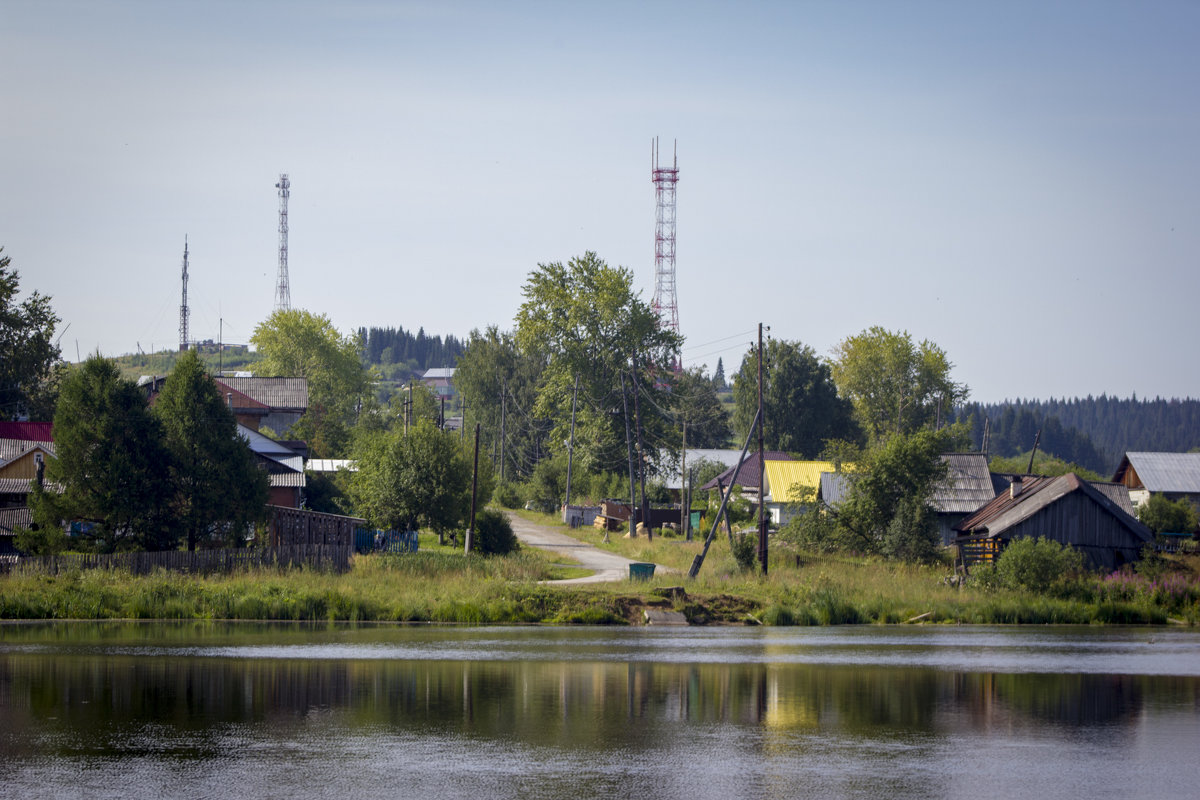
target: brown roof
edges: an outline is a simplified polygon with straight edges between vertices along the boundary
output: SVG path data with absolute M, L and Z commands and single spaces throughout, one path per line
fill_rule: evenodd
M 699 488 L 705 491 L 727 486 L 731 483 L 745 487 L 758 488 L 762 469 L 757 450 L 748 453 L 734 477 L 735 468 L 731 467 Z M 774 461 L 790 461 L 794 460 L 788 453 L 780 451 L 764 451 L 764 459 Z
M 1014 498 L 1010 492 L 1004 492 L 954 527 L 961 535 L 984 534 L 989 538 L 994 538 L 1015 525 L 1026 520 L 1063 497 L 1074 492 L 1082 492 L 1107 510 L 1140 538 L 1146 541 L 1153 539 L 1149 529 L 1125 511 L 1120 504 L 1111 499 L 1107 491 L 1099 489 L 1072 473 L 1055 477 L 1027 476 L 1020 481 L 1021 490 Z
M 280 410 L 305 411 L 308 406 L 307 378 L 281 377 L 222 377 L 219 382 L 234 390 L 240 392 L 272 409 Z

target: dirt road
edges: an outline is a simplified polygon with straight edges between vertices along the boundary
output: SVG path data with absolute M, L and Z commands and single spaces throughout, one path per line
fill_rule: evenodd
M 561 554 L 579 562 L 579 566 L 594 571 L 593 575 L 578 578 L 547 582 L 566 585 L 617 581 L 629 579 L 629 564 L 637 562 L 582 542 L 552 528 L 528 521 L 509 512 L 508 517 L 521 544 Z M 664 568 L 658 565 L 655 572 L 661 572 Z

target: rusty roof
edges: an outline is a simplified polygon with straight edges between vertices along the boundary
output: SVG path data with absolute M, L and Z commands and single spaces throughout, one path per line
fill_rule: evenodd
M 1103 507 L 1142 540 L 1149 541 L 1153 538 L 1148 528 L 1129 514 L 1104 491 L 1071 473 L 1055 477 L 1029 476 L 1020 481 L 1022 488 L 1014 498 L 1010 492 L 1004 492 L 954 527 L 961 535 L 984 534 L 989 538 L 996 537 L 1008 529 L 1030 518 L 1063 497 L 1075 492 L 1082 492 Z
M 220 377 L 220 382 L 231 389 L 242 393 L 256 401 L 277 410 L 305 411 L 308 406 L 308 390 L 306 378 L 299 377 Z

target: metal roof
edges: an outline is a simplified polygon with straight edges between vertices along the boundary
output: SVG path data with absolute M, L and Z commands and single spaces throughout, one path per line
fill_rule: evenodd
M 822 473 L 835 471 L 835 463 L 826 461 L 783 461 L 766 459 L 766 490 L 770 502 L 781 503 L 799 502 L 804 499 L 802 492 L 803 488 L 815 490 L 819 487 Z M 846 470 L 854 469 L 851 465 L 843 465 Z
M 52 431 L 53 423 L 49 422 L 28 422 L 0 421 L 0 439 L 10 439 L 30 441 L 53 441 Z
M 1113 478 L 1114 482 L 1124 483 L 1131 488 L 1138 488 L 1125 479 L 1128 466 L 1132 467 L 1142 486 L 1151 492 L 1200 493 L 1200 453 L 1136 452 L 1127 452 L 1124 457 Z
M 340 470 L 357 471 L 357 465 L 355 461 L 350 459 L 309 459 L 306 463 L 305 470 L 309 472 L 322 473 L 333 473 Z
M 17 439 L 0 439 L 0 465 L 5 464 L 39 448 L 50 457 L 55 457 L 54 443 L 49 441 L 33 441 Z
M 1023 488 L 1015 498 L 1009 493 L 1002 493 L 976 512 L 954 527 L 964 536 L 974 532 L 985 534 L 989 538 L 995 538 L 1010 528 L 1028 519 L 1065 496 L 1074 492 L 1082 492 L 1107 510 L 1127 528 L 1144 541 L 1150 541 L 1153 537 L 1148 529 L 1109 497 L 1107 492 L 1081 479 L 1073 473 L 1055 477 L 1025 477 L 1021 482 Z
M 220 377 L 220 382 L 230 388 L 243 394 L 256 401 L 276 410 L 288 410 L 305 411 L 308 406 L 307 378 L 285 377 Z
M 849 493 L 851 484 L 846 473 L 832 472 L 821 472 L 820 479 L 819 496 L 824 505 L 834 509 L 845 500 Z
M 996 492 L 988 465 L 986 453 L 952 453 L 941 455 L 941 459 L 947 464 L 947 480 L 935 487 L 931 501 L 932 506 L 940 513 L 972 513 L 996 497 Z
M 734 468 L 731 467 L 700 488 L 705 491 L 727 486 L 731 483 L 747 488 L 757 489 L 762 469 L 760 465 L 757 451 L 748 452 L 740 468 L 734 477 Z M 781 451 L 764 451 L 764 460 L 792 461 L 791 455 Z
M 431 368 L 426 370 L 422 377 L 423 380 L 442 379 L 451 380 L 456 372 L 455 368 Z

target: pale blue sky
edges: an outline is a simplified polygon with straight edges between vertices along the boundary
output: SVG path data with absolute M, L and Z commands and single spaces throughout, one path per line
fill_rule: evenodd
M 273 307 L 277 254 L 277 174 L 290 174 L 290 271 L 293 306 L 328 314 L 338 327 L 395 326 L 461 336 L 491 323 L 510 328 L 530 269 L 590 251 L 634 271 L 648 301 L 653 293 L 654 191 L 648 174 L 651 137 L 679 143 L 677 290 L 686 361 L 735 370 L 758 321 L 827 355 L 838 341 L 876 323 L 945 347 L 976 400 L 1090 394 L 1200 396 L 1197 254 L 1200 250 L 1200 4 L 1189 2 L 408 3 L 85 2 L 1 0 L 0 244 L 22 274 L 23 288 L 50 294 L 65 326 L 64 355 L 176 345 L 183 238 L 190 239 L 192 336 L 215 339 L 223 316 L 227 341 L 244 341 Z

